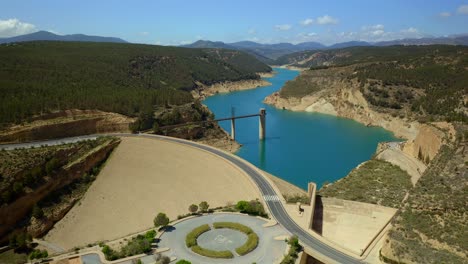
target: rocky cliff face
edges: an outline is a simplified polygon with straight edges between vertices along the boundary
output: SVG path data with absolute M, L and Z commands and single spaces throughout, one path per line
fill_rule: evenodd
M 34 205 L 43 199 L 49 194 L 71 183 L 81 177 L 87 172 L 105 160 L 109 154 L 120 142 L 120 140 L 110 140 L 105 143 L 92 150 L 76 160 L 72 161 L 58 170 L 43 184 L 31 192 L 24 195 L 7 205 L 0 207 L 0 242 L 6 241 L 8 233 L 29 214 Z M 60 220 L 73 205 L 73 204 L 65 206 L 53 214 L 52 218 L 41 220 L 43 223 L 37 228 L 33 230 L 29 230 L 33 236 L 38 236 L 43 234 L 49 230 L 56 221 Z
M 416 122 L 391 116 L 390 114 L 380 113 L 371 108 L 355 84 L 343 82 L 329 85 L 327 90 L 321 90 L 309 95 L 300 98 L 294 97 L 284 98 L 277 92 L 265 98 L 264 102 L 275 106 L 279 108 L 295 111 L 300 111 L 315 112 L 333 115 L 352 119 L 369 126 L 379 126 L 393 132 L 396 136 L 411 140 L 415 138 L 418 133 L 420 125 Z
M 198 83 L 198 88 L 191 93 L 195 98 L 203 98 L 219 93 L 226 93 L 236 91 L 252 89 L 264 86 L 272 85 L 269 82 L 262 79 L 257 80 L 245 80 L 233 82 L 228 81 L 228 82 L 217 83 L 213 85 L 208 86 Z
M 119 114 L 99 111 L 97 110 L 67 110 L 40 116 L 33 118 L 30 123 L 12 126 L 0 133 L 0 143 L 13 143 L 38 140 L 77 136 L 97 133 L 118 132 L 129 132 L 129 125 L 136 120 Z

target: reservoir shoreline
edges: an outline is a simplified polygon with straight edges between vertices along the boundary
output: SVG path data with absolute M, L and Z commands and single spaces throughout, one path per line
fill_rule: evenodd
M 224 94 L 217 94 L 207 97 L 203 103 L 218 117 L 229 116 L 231 107 L 236 108 L 236 114 L 251 114 L 264 106 L 267 110 L 267 139 L 263 142 L 258 142 L 257 133 L 252 131 L 258 129 L 258 121 L 254 119 L 250 120 L 244 120 L 238 125 L 237 140 L 242 146 L 236 154 L 252 163 L 261 169 L 305 190 L 309 181 L 315 182 L 320 186 L 325 182 L 333 182 L 344 177 L 353 169 L 360 164 L 370 159 L 375 153 L 379 142 L 393 141 L 398 140 L 390 132 L 380 128 L 366 127 L 356 121 L 315 113 L 297 113 L 290 111 L 283 111 L 262 102 L 264 98 L 280 89 L 285 82 L 293 79 L 298 76 L 299 72 L 293 70 L 281 68 L 274 68 L 277 73 L 274 77 L 266 78 L 272 85 L 257 90 L 255 86 L 250 90 L 232 92 Z M 229 131 L 230 124 L 220 124 L 225 131 Z M 358 156 L 348 152 L 355 147 Z M 319 133 L 329 128 L 332 133 Z M 342 166 L 332 165 L 337 162 L 341 162 Z M 321 155 L 320 150 L 326 151 L 326 155 Z M 355 140 L 345 138 L 357 136 Z M 320 142 L 321 137 L 327 138 Z M 298 142 L 304 142 L 302 147 Z M 286 128 L 291 127 L 290 132 Z

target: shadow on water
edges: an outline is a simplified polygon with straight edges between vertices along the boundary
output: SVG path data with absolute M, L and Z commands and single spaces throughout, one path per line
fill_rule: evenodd
M 258 150 L 259 155 L 259 159 L 260 165 L 262 168 L 265 167 L 266 160 L 265 155 L 266 157 L 266 145 L 265 140 L 260 140 L 259 145 L 259 152 Z

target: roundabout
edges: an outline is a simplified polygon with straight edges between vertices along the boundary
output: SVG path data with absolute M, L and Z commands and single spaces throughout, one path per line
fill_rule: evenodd
M 203 248 L 206 248 L 212 250 L 220 251 L 227 250 L 232 252 L 237 248 L 243 245 L 247 240 L 247 236 L 240 232 L 234 230 L 228 229 L 214 229 L 203 234 L 197 239 L 198 245 Z
M 266 227 L 268 220 L 241 214 L 221 213 L 191 218 L 182 221 L 174 225 L 161 235 L 160 247 L 165 247 L 170 248 L 167 255 L 181 259 L 185 259 L 195 263 L 220 263 L 221 259 L 223 263 L 275 263 L 282 259 L 286 251 L 287 245 L 283 239 L 274 239 L 283 236 L 289 236 L 289 233 L 279 225 Z

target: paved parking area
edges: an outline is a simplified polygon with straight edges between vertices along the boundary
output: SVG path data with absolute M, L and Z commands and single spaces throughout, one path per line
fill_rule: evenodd
M 267 221 L 262 219 L 245 215 L 225 213 L 227 214 L 217 214 L 207 215 L 186 220 L 175 225 L 173 229 L 163 234 L 158 247 L 167 247 L 171 250 L 163 254 L 180 259 L 185 259 L 190 261 L 194 264 L 215 263 L 237 263 L 241 264 L 250 263 L 266 263 L 264 264 L 278 263 L 283 257 L 286 251 L 287 245 L 283 240 L 275 240 L 274 237 L 289 235 L 289 233 L 279 225 L 264 227 L 263 226 Z M 236 256 L 232 259 L 213 259 L 201 256 L 192 252 L 190 249 L 185 246 L 185 238 L 187 234 L 195 228 L 203 224 L 211 224 L 215 222 L 236 222 L 250 227 L 257 233 L 260 239 L 258 247 L 250 253 L 244 256 Z M 241 233 L 235 232 L 217 233 L 208 234 L 209 232 L 205 233 L 207 237 L 200 236 L 200 242 L 210 244 L 216 248 L 235 248 L 240 241 L 244 239 Z

